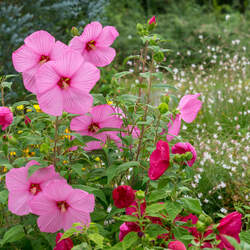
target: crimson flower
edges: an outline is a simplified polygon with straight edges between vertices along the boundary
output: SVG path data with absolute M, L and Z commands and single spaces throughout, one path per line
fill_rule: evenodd
M 71 250 L 73 247 L 74 246 L 72 240 L 69 238 L 64 239 L 59 242 L 60 238 L 62 237 L 63 233 L 58 233 L 56 237 L 56 245 L 53 250 Z
M 150 156 L 150 166 L 148 174 L 150 179 L 153 180 L 157 180 L 168 168 L 170 164 L 169 162 L 170 158 L 169 150 L 169 146 L 167 142 L 161 140 L 159 141 L 158 141 L 156 146 L 156 150 L 154 150 Z
M 114 189 L 112 194 L 115 206 L 119 208 L 126 208 L 130 206 L 135 200 L 135 192 L 130 186 L 124 185 L 120 185 L 122 186 L 119 186 L 115 189 Z
M 186 249 L 185 245 L 181 242 L 177 240 L 178 241 L 173 241 L 168 244 L 168 249 L 177 250 L 186 250 Z
M 13 115 L 11 111 L 8 107 L 0 107 L 0 126 L 2 126 L 2 130 L 5 130 L 13 121 Z

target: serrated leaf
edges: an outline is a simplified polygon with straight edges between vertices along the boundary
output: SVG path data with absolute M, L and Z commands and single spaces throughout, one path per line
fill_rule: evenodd
M 202 213 L 202 209 L 200 203 L 201 202 L 197 199 L 191 198 L 182 198 L 181 200 L 183 203 L 184 208 L 188 210 L 188 211 L 196 214 L 199 215 Z
M 131 232 L 125 236 L 122 242 L 123 250 L 130 249 L 131 249 L 132 245 L 135 244 L 138 239 L 138 236 L 136 232 Z
M 156 237 L 162 234 L 166 234 L 170 232 L 165 228 L 164 228 L 158 224 L 150 224 L 146 229 L 146 233 L 148 233 L 150 237 Z
M 64 239 L 69 238 L 74 235 L 74 234 L 79 232 L 76 227 L 73 227 L 71 228 L 64 232 L 64 233 L 61 237 L 59 241 L 59 242 Z
M 166 209 L 166 203 L 153 203 L 155 204 L 148 205 L 146 208 L 146 214 L 150 216 L 152 215 L 153 216 L 152 214 L 155 214 L 159 212 L 164 209 Z
M 167 201 L 166 204 L 166 209 L 168 214 L 171 221 L 173 222 L 177 215 L 182 211 L 182 207 L 179 203 L 175 202 Z
M 103 243 L 104 237 L 101 235 L 97 233 L 92 233 L 94 234 L 89 234 L 88 236 L 90 240 L 94 242 L 98 247 L 99 248 L 103 249 L 101 248 L 103 248 Z
M 23 238 L 25 235 L 23 228 L 23 226 L 21 225 L 16 225 L 11 228 L 6 232 L 5 233 L 1 242 L 3 244 L 7 243 L 11 243 L 19 240 Z
M 83 250 L 88 249 L 88 244 L 85 242 L 82 243 L 78 245 L 76 245 L 70 250 Z
M 139 219 L 135 216 L 127 215 L 122 215 L 118 217 L 114 217 L 116 220 L 128 222 L 137 222 L 138 220 Z

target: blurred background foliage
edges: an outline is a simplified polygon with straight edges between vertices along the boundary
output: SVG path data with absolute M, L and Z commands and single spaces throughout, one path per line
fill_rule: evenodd
M 28 0 L 23 1 L 15 0 L 2 0 L 0 3 L 0 66 L 1 74 L 8 74 L 15 73 L 11 59 L 12 52 L 22 45 L 25 37 L 35 31 L 41 29 L 47 30 L 59 40 L 68 43 L 71 38 L 71 29 L 74 25 L 81 30 L 87 23 L 97 20 L 103 23 L 103 25 L 113 25 L 118 29 L 120 36 L 114 44 L 118 55 L 112 66 L 113 70 L 122 65 L 122 60 L 127 56 L 133 54 L 141 46 L 135 27 L 138 22 L 144 23 L 154 14 L 157 18 L 157 32 L 161 34 L 167 41 L 167 47 L 172 50 L 167 56 L 166 64 L 170 65 L 174 61 L 176 67 L 180 67 L 190 65 L 194 63 L 198 64 L 206 60 L 204 53 L 198 53 L 199 49 L 204 49 L 204 41 L 212 46 L 217 46 L 224 47 L 230 53 L 234 53 L 235 46 L 232 46 L 232 40 L 237 39 L 241 41 L 241 45 L 248 47 L 249 40 L 250 14 L 249 0 L 118 0 L 60 0 L 36 0 L 38 1 Z M 7 103 L 22 99 L 27 93 L 24 89 L 20 79 L 16 81 L 14 91 L 10 92 L 6 98 Z M 185 56 L 189 49 L 191 56 Z

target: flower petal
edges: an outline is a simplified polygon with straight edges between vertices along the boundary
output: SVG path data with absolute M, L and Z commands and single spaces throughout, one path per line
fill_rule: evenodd
M 86 114 L 84 115 L 75 117 L 71 120 L 70 127 L 71 130 L 80 132 L 82 131 L 87 132 L 88 130 L 88 128 L 92 121 L 92 117 L 90 115 L 86 115 Z
M 39 95 L 37 95 L 37 99 L 40 107 L 42 111 L 46 113 L 54 116 L 58 116 L 62 115 L 63 107 L 63 100 L 60 88 L 57 86 L 55 86 L 55 87 Z
M 89 92 L 94 87 L 96 83 L 100 78 L 100 70 L 95 67 L 94 65 L 87 62 L 85 64 L 84 62 L 81 66 L 73 76 L 72 75 L 71 82 L 71 86 L 82 91 Z
M 36 83 L 36 75 L 41 65 L 37 64 L 37 65 L 27 70 L 22 73 L 23 78 L 23 82 L 26 89 L 31 92 L 37 95 L 38 91 Z
M 86 25 L 86 27 L 84 29 L 83 33 L 81 34 L 81 38 L 87 41 L 95 40 L 100 34 L 102 30 L 102 25 L 98 22 L 91 22 L 90 24 Z
M 202 102 L 198 99 L 197 99 L 200 95 L 201 94 L 196 94 L 194 95 L 187 95 L 182 98 L 178 106 L 181 112 L 181 117 L 185 122 L 190 123 L 195 119 L 202 106 Z
M 30 201 L 33 197 L 28 191 L 23 191 L 19 190 L 21 191 L 10 192 L 9 194 L 8 201 L 8 208 L 12 213 L 22 216 L 20 215 L 25 215 L 30 213 L 31 211 L 29 203 Z
M 74 189 L 70 195 L 67 200 L 67 203 L 74 209 L 80 210 L 86 212 L 93 212 L 95 204 L 95 199 L 94 195 L 79 189 Z
M 176 115 L 176 117 L 173 121 L 173 118 L 171 123 L 170 121 L 168 125 L 168 130 L 167 141 L 171 141 L 174 137 L 178 135 L 180 130 L 181 124 L 181 117 L 180 115 Z
M 36 76 L 36 82 L 38 95 L 50 90 L 52 87 L 57 87 L 57 84 L 61 77 L 57 72 L 55 69 L 55 62 L 50 62 L 43 64 L 39 69 Z
M 25 45 L 22 46 L 14 52 L 12 54 L 12 59 L 14 67 L 18 72 L 23 72 L 39 64 L 40 56 L 40 55 L 35 52 L 31 49 Z
M 55 43 L 55 38 L 46 31 L 42 30 L 41 30 L 33 33 L 24 40 L 24 43 L 30 48 L 36 52 L 40 55 L 43 55 L 48 56 L 53 47 Z
M 86 60 L 88 60 L 95 65 L 99 67 L 103 67 L 111 63 L 113 60 L 116 54 L 115 49 L 108 47 L 96 47 L 95 49 L 88 52 L 87 51 L 88 57 Z
M 30 182 L 35 183 L 40 183 L 45 182 L 53 178 L 54 176 L 55 178 L 56 173 L 53 165 L 50 165 L 50 166 L 43 168 L 39 169 L 33 174 L 32 175 L 29 179 Z
M 60 60 L 63 55 L 64 57 L 64 55 L 67 51 L 71 50 L 71 48 L 65 44 L 60 41 L 57 41 L 54 46 L 50 54 L 50 59 L 54 61 L 59 60 Z
M 104 47 L 108 47 L 108 46 L 112 45 L 112 44 L 119 34 L 115 27 L 111 26 L 105 26 L 102 31 L 101 33 L 98 37 L 96 41 L 96 46 Z
M 70 42 L 69 44 L 70 48 L 71 48 L 77 51 L 82 54 L 83 53 L 86 46 L 86 42 L 81 39 L 81 37 L 77 36 L 75 36 Z
M 67 112 L 74 114 L 82 114 L 87 113 L 90 109 L 92 105 L 93 101 L 93 97 L 89 94 L 85 92 L 79 90 L 72 87 L 71 87 L 67 89 L 63 91 L 62 90 L 63 100 L 63 109 Z

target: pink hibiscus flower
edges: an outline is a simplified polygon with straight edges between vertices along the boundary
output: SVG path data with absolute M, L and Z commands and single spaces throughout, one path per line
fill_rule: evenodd
M 6 185 L 9 192 L 8 203 L 8 207 L 11 212 L 18 215 L 25 215 L 31 213 L 30 205 L 30 201 L 35 197 L 41 192 L 43 191 L 48 181 L 55 178 L 61 178 L 58 173 L 55 172 L 53 164 L 44 168 L 38 169 L 35 173 L 28 177 L 28 169 L 33 165 L 41 165 L 37 162 L 33 160 L 28 162 L 25 167 L 15 168 L 11 169 L 6 175 Z
M 93 99 L 89 93 L 99 79 L 100 77 L 100 71 L 93 65 L 84 61 L 83 57 L 77 52 L 73 50 L 70 50 L 63 54 L 59 61 L 51 61 L 41 66 L 36 76 L 39 86 L 37 97 L 40 108 L 46 113 L 56 116 L 61 116 L 63 111 L 75 114 L 82 114 L 88 112 L 92 105 Z
M 111 26 L 105 26 L 103 29 L 102 26 L 99 22 L 92 22 L 85 27 L 83 33 L 79 36 L 75 36 L 70 42 L 70 47 L 80 52 L 84 57 L 88 61 L 99 67 L 104 67 L 112 62 L 116 54 L 115 50 L 113 48 L 109 47 L 114 41 L 119 34 L 115 28 Z
M 166 171 L 170 164 L 169 162 L 170 158 L 169 150 L 169 146 L 167 142 L 161 140 L 157 142 L 156 148 L 152 153 L 150 156 L 150 167 L 148 173 L 150 179 L 152 180 L 156 180 Z
M 105 128 L 121 128 L 122 124 L 122 120 L 116 115 L 114 115 L 114 111 L 112 107 L 107 104 L 103 104 L 105 105 L 100 105 L 96 106 L 87 114 L 75 117 L 71 120 L 70 129 L 77 132 L 82 135 L 93 136 L 101 141 L 94 141 L 88 142 L 84 148 L 86 150 L 93 150 L 102 148 L 102 145 L 106 142 L 107 138 L 113 139 L 116 143 L 120 145 L 120 138 L 117 136 L 118 132 L 116 131 L 106 131 L 99 133 L 97 133 L 100 129 Z
M 8 107 L 0 107 L 0 125 L 2 128 L 2 130 L 5 130 L 13 121 L 13 115 L 11 111 Z
M 180 142 L 178 143 L 176 143 L 172 148 L 172 153 L 175 154 L 185 154 L 187 152 L 191 152 L 193 156 L 192 159 L 187 161 L 188 165 L 191 167 L 194 163 L 196 160 L 197 156 L 195 148 L 189 143 L 187 142 L 184 143 Z
M 172 121 L 168 123 L 168 131 L 167 140 L 170 141 L 176 136 L 178 135 L 180 130 L 181 124 L 181 120 L 183 120 L 188 123 L 191 123 L 196 117 L 202 106 L 202 102 L 197 98 L 201 95 L 199 93 L 197 94 L 191 95 L 187 95 L 181 98 L 180 102 L 177 109 L 178 109 L 180 113 L 176 115 L 175 119 L 171 118 Z
M 72 224 L 75 223 L 80 222 L 87 226 L 88 226 L 91 220 L 90 217 L 90 212 L 93 212 L 95 203 L 94 199 L 94 195 L 79 189 L 74 189 L 69 185 L 65 182 L 61 180 L 51 180 L 46 186 L 41 194 L 37 195 L 30 203 L 31 209 L 33 214 L 40 215 L 37 221 L 39 229 L 43 232 L 47 232 L 54 233 L 61 229 L 67 230 L 72 227 Z
M 54 37 L 44 30 L 40 30 L 35 32 L 30 35 L 24 40 L 24 44 L 20 48 L 13 52 L 12 59 L 14 67 L 18 72 L 22 72 L 23 79 L 25 88 L 33 93 L 37 93 L 40 84 L 36 84 L 36 80 L 35 76 L 39 68 L 45 63 L 49 61 L 53 61 L 59 59 L 66 50 L 71 49 L 60 41 L 56 42 Z

